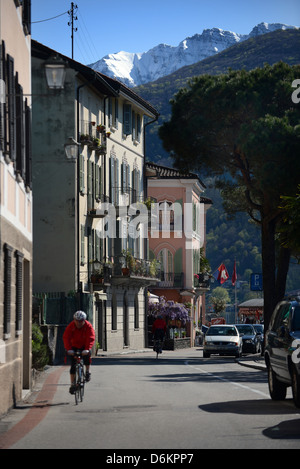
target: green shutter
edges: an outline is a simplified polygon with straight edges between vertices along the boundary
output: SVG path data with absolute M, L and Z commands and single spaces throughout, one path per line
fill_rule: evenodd
M 175 252 L 174 259 L 174 272 L 177 273 L 182 273 L 183 271 L 183 264 L 182 259 L 183 255 L 182 252 L 182 248 L 180 248 Z
M 126 135 L 130 135 L 131 133 L 131 129 L 132 125 L 131 120 L 132 117 L 131 112 L 132 112 L 130 104 L 124 104 L 123 107 L 123 133 Z
M 84 170 L 84 155 L 82 154 L 80 154 L 79 159 L 79 166 L 80 180 L 79 182 L 80 188 L 79 188 L 81 193 L 84 193 L 85 189 L 85 185 Z

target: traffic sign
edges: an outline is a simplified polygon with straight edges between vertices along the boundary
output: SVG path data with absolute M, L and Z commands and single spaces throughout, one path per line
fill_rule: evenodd
M 262 291 L 263 289 L 263 283 L 262 274 L 260 273 L 253 273 L 252 275 L 251 273 L 250 284 L 250 290 L 253 291 Z

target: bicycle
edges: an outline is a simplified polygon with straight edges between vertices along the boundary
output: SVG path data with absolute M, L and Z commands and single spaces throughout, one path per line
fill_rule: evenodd
M 156 359 L 158 359 L 159 354 L 163 353 L 162 352 L 162 350 L 163 342 L 160 340 L 162 339 L 154 339 L 154 344 L 153 349 L 156 353 Z
M 79 399 L 81 403 L 83 401 L 86 378 L 84 370 L 84 366 L 83 359 L 81 353 L 82 352 L 77 351 L 74 355 L 74 359 L 76 360 L 75 377 L 73 384 L 75 388 L 74 397 L 75 395 L 75 404 L 78 405 Z

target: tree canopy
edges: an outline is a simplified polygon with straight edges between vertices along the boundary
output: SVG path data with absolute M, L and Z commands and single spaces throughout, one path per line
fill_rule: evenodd
M 262 260 L 265 306 L 265 319 L 267 324 L 275 304 L 284 295 L 286 278 L 290 255 L 290 247 L 281 243 L 279 256 L 276 258 L 276 236 L 283 221 L 285 211 L 281 197 L 295 197 L 299 182 L 300 166 L 300 105 L 292 101 L 293 81 L 300 77 L 300 66 L 291 66 L 280 62 L 272 66 L 266 65 L 248 72 L 244 70 L 236 71 L 229 70 L 227 74 L 216 76 L 206 75 L 194 78 L 187 87 L 179 91 L 172 102 L 172 118 L 160 128 L 160 136 L 167 151 L 171 152 L 176 167 L 185 171 L 199 171 L 202 176 L 217 176 L 224 200 L 224 207 L 228 213 L 247 212 L 251 218 L 261 225 L 262 245 Z

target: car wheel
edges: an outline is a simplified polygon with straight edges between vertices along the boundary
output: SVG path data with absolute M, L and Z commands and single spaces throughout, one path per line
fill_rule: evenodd
M 300 378 L 298 374 L 295 365 L 292 369 L 292 389 L 293 399 L 295 406 L 299 408 L 300 406 Z
M 282 383 L 278 380 L 276 375 L 272 369 L 270 364 L 269 363 L 268 370 L 268 379 L 269 391 L 270 395 L 273 400 L 284 400 L 286 397 L 287 389 L 286 385 Z

